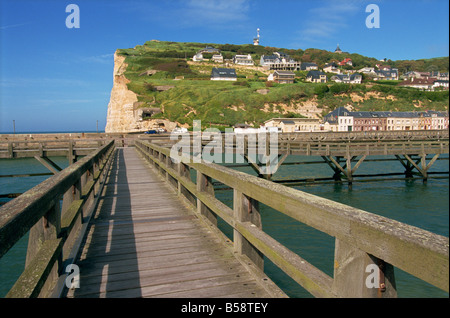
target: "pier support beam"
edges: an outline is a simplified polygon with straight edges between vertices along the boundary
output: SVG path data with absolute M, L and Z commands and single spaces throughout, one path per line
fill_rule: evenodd
M 270 161 L 270 157 L 266 157 L 267 159 L 266 163 L 259 164 L 249 156 L 248 155 L 244 155 L 245 159 L 252 168 L 258 175 L 258 177 L 263 178 L 269 180 L 271 180 L 272 177 L 282 164 L 286 158 L 287 158 L 288 154 L 284 154 L 282 155 L 278 155 L 277 157 L 277 161 L 275 162 Z
M 356 171 L 368 155 L 363 155 L 357 162 L 355 166 L 352 169 L 351 162 L 354 161 L 358 156 L 348 156 L 345 161 L 341 161 L 344 157 L 336 157 L 336 159 L 331 156 L 322 156 L 323 160 L 333 169 L 334 173 L 333 178 L 337 181 L 342 181 L 342 176 L 346 178 L 349 184 L 352 184 L 354 171 Z M 342 166 L 341 163 L 345 163 Z
M 405 176 L 412 179 L 414 167 L 423 178 L 423 182 L 427 182 L 428 176 L 428 171 L 430 168 L 439 157 L 439 154 L 435 154 L 431 160 L 427 164 L 426 158 L 428 154 L 421 154 L 418 159 L 413 159 L 411 155 L 404 154 L 404 158 L 402 158 L 398 155 L 395 156 L 401 163 L 405 168 Z
M 55 163 L 47 157 L 41 156 L 35 156 L 33 157 L 37 160 L 53 173 L 55 174 L 61 171 L 62 169 Z

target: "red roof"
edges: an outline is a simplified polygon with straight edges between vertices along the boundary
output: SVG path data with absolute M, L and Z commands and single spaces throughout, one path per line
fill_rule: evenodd
M 418 85 L 431 85 L 437 80 L 434 78 L 412 78 L 407 80 L 406 80 L 399 84 L 399 85 L 403 86 Z
M 351 61 L 351 58 L 345 58 L 345 59 L 337 64 L 341 65 L 344 65 Z

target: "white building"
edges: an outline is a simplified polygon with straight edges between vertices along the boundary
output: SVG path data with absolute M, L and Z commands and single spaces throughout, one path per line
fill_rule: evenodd
M 354 73 L 350 75 L 348 74 L 338 74 L 331 77 L 331 80 L 336 82 L 339 83 L 346 83 L 357 84 L 361 84 L 362 80 L 362 76 L 361 75 L 357 73 Z
M 193 61 L 199 62 L 197 61 L 203 61 L 203 54 L 200 52 L 198 53 L 195 55 L 194 54 Z
M 250 54 L 246 55 L 235 55 L 233 58 L 233 63 L 239 65 L 245 65 L 249 66 L 254 65 L 254 60 L 253 62 L 252 58 Z
M 342 116 L 342 115 L 338 117 L 338 131 L 346 132 L 348 131 L 352 131 L 353 129 L 353 116 Z
M 222 55 L 220 54 L 216 54 L 212 56 L 211 60 L 217 63 L 223 63 L 224 60 Z
M 335 63 L 334 62 L 332 63 L 326 64 L 323 69 L 324 72 L 332 73 L 341 74 L 341 71 Z

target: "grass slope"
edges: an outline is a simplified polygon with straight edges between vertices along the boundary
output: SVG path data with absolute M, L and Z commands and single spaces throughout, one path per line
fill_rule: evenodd
M 306 61 L 314 60 L 320 66 L 323 61 L 336 58 L 335 53 L 314 49 L 303 51 L 248 45 L 167 42 L 161 41 L 148 41 L 144 45 L 129 49 L 119 49 L 118 53 L 125 56 L 128 67 L 124 75 L 130 80 L 128 88 L 137 94 L 142 107 L 160 108 L 162 112 L 151 118 L 165 118 L 178 123 L 191 125 L 194 119 L 201 120 L 205 127 L 226 127 L 245 122 L 258 126 L 266 120 L 275 117 L 302 117 L 295 110 L 294 104 L 314 100 L 324 115 L 339 106 L 351 104 L 358 110 L 395 110 L 402 111 L 423 109 L 448 110 L 448 92 L 423 92 L 412 89 L 396 87 L 393 83 L 369 83 L 358 85 L 329 83 L 325 85 L 302 82 L 307 72 L 297 72 L 297 83 L 280 85 L 272 82 L 267 95 L 261 95 L 257 90 L 267 88 L 266 80 L 267 72 L 253 68 L 237 67 L 238 82 L 210 81 L 211 68 L 220 66 L 213 62 L 194 63 L 188 62 L 196 52 L 208 45 L 220 49 L 223 56 L 230 59 L 236 54 L 251 54 L 254 61 L 259 64 L 260 56 L 278 51 L 286 52 L 296 59 Z M 373 65 L 377 60 L 350 53 L 358 62 L 356 68 Z M 175 87 L 165 91 L 157 91 L 157 86 L 168 85 Z M 140 74 L 148 70 L 157 70 L 157 73 L 150 76 Z M 448 58 L 438 58 L 439 63 L 446 59 L 448 69 Z M 182 75 L 183 80 L 175 80 Z M 205 54 L 205 58 L 212 56 Z

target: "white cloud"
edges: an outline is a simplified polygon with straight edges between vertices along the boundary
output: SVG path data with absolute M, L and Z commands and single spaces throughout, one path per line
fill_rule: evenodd
M 190 0 L 186 5 L 185 16 L 190 22 L 194 22 L 197 24 L 205 23 L 217 25 L 219 24 L 223 25 L 232 22 L 246 20 L 250 5 L 248 0 L 207 0 L 209 1 L 201 0 Z
M 349 20 L 360 10 L 364 10 L 365 6 L 362 4 L 366 1 L 362 0 L 330 1 L 324 1 L 318 2 L 321 6 L 310 9 L 307 13 L 308 18 L 304 21 L 303 27 L 297 32 L 298 36 L 298 41 L 303 43 L 308 42 L 317 43 L 324 39 L 331 38 L 349 26 Z
M 250 8 L 251 0 L 162 0 L 157 2 L 137 0 L 132 0 L 126 10 L 133 13 L 140 18 L 166 27 L 193 28 L 236 28 L 236 25 L 244 23 L 248 20 L 248 15 Z
M 26 23 L 14 24 L 2 26 L 0 26 L 0 30 L 5 30 L 7 29 L 19 27 L 30 24 L 32 22 L 28 22 Z

